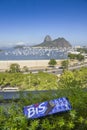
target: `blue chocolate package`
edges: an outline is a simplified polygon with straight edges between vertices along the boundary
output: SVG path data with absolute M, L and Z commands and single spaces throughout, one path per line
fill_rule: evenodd
M 30 119 L 38 118 L 53 114 L 63 112 L 70 111 L 72 109 L 71 105 L 69 101 L 66 97 L 62 97 L 62 98 L 55 99 L 53 100 L 47 101 L 40 103 L 35 104 L 27 106 L 24 106 L 23 110 L 24 114 L 27 118 L 32 118 Z

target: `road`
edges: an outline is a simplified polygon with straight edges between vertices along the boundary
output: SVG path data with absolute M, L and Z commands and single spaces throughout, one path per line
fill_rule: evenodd
M 80 65 L 69 67 L 69 70 L 78 69 L 82 67 L 87 67 L 87 64 L 82 64 L 84 65 Z
M 31 72 L 31 73 L 35 73 L 34 74 L 39 72 L 40 71 L 44 72 L 51 73 L 58 75 L 58 74 L 62 74 L 63 70 L 63 69 L 58 68 L 54 67 L 50 67 L 46 68 L 42 68 L 38 69 L 40 68 L 36 69 L 32 69 L 28 71 L 30 72 L 24 72 L 22 73 L 27 74 Z M 87 63 L 82 64 L 84 65 L 76 65 L 69 67 L 68 66 L 68 70 L 72 70 L 81 68 L 82 67 L 87 67 Z
M 63 69 L 52 68 L 54 69 L 47 71 L 44 72 L 52 73 L 58 75 L 58 74 L 62 74 L 63 70 Z M 84 65 L 79 65 L 68 67 L 68 70 L 80 69 L 82 67 L 87 67 L 87 64 L 82 64 Z

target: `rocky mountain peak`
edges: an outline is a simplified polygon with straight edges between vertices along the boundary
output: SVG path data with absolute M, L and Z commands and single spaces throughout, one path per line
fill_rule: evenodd
M 53 40 L 51 38 L 48 34 L 44 39 L 45 40 L 41 43 L 35 46 L 38 47 L 48 47 L 52 48 L 50 47 L 61 48 L 65 48 L 72 47 L 72 46 L 65 38 L 61 37 L 58 38 Z
M 44 38 L 44 42 L 47 42 L 52 41 L 51 37 L 48 35 Z

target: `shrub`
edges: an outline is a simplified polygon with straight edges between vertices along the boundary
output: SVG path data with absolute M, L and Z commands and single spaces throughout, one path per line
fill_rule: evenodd
M 3 107 L 0 107 L 0 130 L 20 130 L 86 130 L 87 128 L 87 92 L 82 89 L 78 88 L 72 88 L 70 89 L 59 89 L 56 91 L 50 91 L 45 93 L 41 93 L 33 94 L 29 93 L 26 98 L 22 96 L 21 97 L 20 101 L 17 103 L 13 102 L 11 106 L 7 108 L 9 109 L 8 110 L 7 115 L 4 111 Z M 35 119 L 28 119 L 23 115 L 23 111 L 22 110 L 23 106 L 32 104 L 49 100 L 56 98 L 62 97 L 63 96 L 68 97 L 69 100 L 72 106 L 72 110 L 71 111 L 66 113 L 58 114 L 47 116 L 43 118 Z

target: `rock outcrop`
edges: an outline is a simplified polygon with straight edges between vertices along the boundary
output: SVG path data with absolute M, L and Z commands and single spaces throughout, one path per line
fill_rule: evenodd
M 33 46 L 36 47 L 53 47 L 62 48 L 67 47 L 65 48 L 72 47 L 72 45 L 64 38 L 59 38 L 52 40 L 50 36 L 48 34 L 44 39 L 44 41 L 40 44 Z

